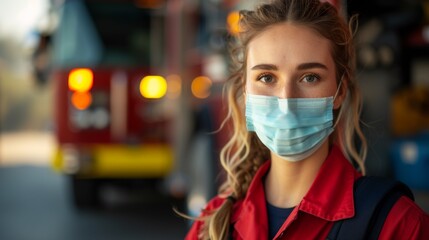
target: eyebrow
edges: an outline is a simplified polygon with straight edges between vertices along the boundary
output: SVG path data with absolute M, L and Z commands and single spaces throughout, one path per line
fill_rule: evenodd
M 278 70 L 278 67 L 276 65 L 270 64 L 259 64 L 254 66 L 250 69 L 255 70 Z
M 319 68 L 327 70 L 328 68 L 327 66 L 321 63 L 315 62 L 311 62 L 307 63 L 303 63 L 299 65 L 298 65 L 297 69 L 300 70 L 304 70 L 316 68 Z M 259 64 L 252 67 L 251 70 L 274 70 L 272 71 L 278 70 L 278 67 L 276 65 L 270 64 Z
M 319 68 L 327 70 L 328 68 L 327 66 L 321 63 L 315 62 L 308 62 L 310 63 L 305 63 L 298 65 L 297 69 L 299 70 L 303 70 L 315 68 Z

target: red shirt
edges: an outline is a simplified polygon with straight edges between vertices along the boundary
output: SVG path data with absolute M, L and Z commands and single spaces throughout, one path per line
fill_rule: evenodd
M 274 239 L 326 239 L 335 221 L 351 218 L 355 215 L 353 192 L 353 183 L 360 175 L 348 161 L 337 147 L 333 147 L 329 155 L 323 164 L 309 191 L 283 224 Z M 235 204 L 231 218 L 234 228 L 233 235 L 234 239 L 261 240 L 268 238 L 268 225 L 263 178 L 267 173 L 270 167 L 270 161 L 266 161 L 256 173 L 248 190 L 246 197 Z M 388 216 L 378 239 L 429 239 L 429 216 L 422 211 L 414 202 L 406 197 L 401 197 L 393 207 Z M 196 221 L 188 233 L 186 239 L 198 239 L 198 233 L 202 225 L 202 221 Z M 216 197 L 209 202 L 203 213 L 219 207 L 226 199 Z

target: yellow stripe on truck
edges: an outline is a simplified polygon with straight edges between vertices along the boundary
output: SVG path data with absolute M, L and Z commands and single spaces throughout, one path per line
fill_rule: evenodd
M 173 150 L 169 145 L 158 145 L 131 146 L 117 145 L 95 145 L 91 147 L 91 170 L 84 176 L 98 178 L 102 177 L 119 178 L 149 178 L 164 177 L 170 173 L 173 167 Z M 55 169 L 62 171 L 64 170 L 64 157 L 60 148 L 58 153 L 57 153 L 53 163 Z

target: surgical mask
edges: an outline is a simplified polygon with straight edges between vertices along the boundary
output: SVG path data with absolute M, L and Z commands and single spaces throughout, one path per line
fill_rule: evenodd
M 247 130 L 255 132 L 263 144 L 273 152 L 285 160 L 293 162 L 302 160 L 310 156 L 318 149 L 334 130 L 333 121 L 333 103 L 340 87 L 341 81 L 334 97 L 318 98 L 293 98 L 281 99 L 277 97 L 269 96 L 247 94 L 246 99 L 246 120 Z

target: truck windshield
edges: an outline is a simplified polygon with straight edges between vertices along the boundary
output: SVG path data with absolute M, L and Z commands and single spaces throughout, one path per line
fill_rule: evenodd
M 54 37 L 54 63 L 58 66 L 74 66 L 78 65 L 95 66 L 142 66 L 161 67 L 163 60 L 163 17 L 158 10 L 138 8 L 132 1 L 87 1 L 71 0 L 65 2 L 63 7 L 59 25 Z

